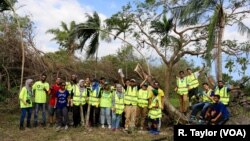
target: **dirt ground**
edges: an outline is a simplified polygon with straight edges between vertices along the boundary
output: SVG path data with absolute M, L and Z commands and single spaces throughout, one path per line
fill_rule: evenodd
M 42 128 L 44 127 L 30 128 L 32 129 L 26 128 L 25 130 L 21 131 L 19 129 L 19 117 L 18 113 L 12 114 L 8 114 L 0 112 L 0 135 L 1 141 L 81 141 L 85 140 L 96 141 L 111 141 L 115 140 L 124 141 L 160 141 L 172 141 L 173 139 L 173 131 L 171 127 L 165 128 L 167 127 L 162 127 L 160 135 L 152 135 L 147 133 L 149 132 L 145 131 L 136 131 L 135 133 L 131 134 L 126 133 L 122 131 L 112 131 L 109 129 L 94 128 L 86 129 L 82 128 L 84 127 L 79 127 L 75 128 L 71 127 L 70 126 L 68 130 L 62 130 L 58 132 L 57 133 L 55 127 L 50 127 Z

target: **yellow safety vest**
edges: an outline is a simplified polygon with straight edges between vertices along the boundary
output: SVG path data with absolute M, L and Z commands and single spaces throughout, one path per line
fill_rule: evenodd
M 70 95 L 73 89 L 73 91 L 76 91 L 76 87 L 78 87 L 77 84 L 71 84 L 70 82 L 66 82 L 66 84 L 65 89 L 69 91 Z
M 100 107 L 106 107 L 110 108 L 112 105 L 112 93 L 109 91 L 102 91 L 100 101 Z
M 204 91 L 205 94 L 207 94 L 202 96 L 202 101 L 205 102 L 211 102 L 212 103 L 211 99 L 208 98 L 208 95 L 210 97 L 212 90 L 211 88 L 210 90 L 206 92 Z
M 149 91 L 147 90 L 140 89 L 138 93 L 138 106 L 144 108 L 144 107 L 148 107 L 148 103 Z
M 133 90 L 131 86 L 128 86 L 124 97 L 124 103 L 127 105 L 133 104 L 131 105 L 136 106 L 137 104 L 137 95 L 138 89 L 137 91 L 137 86 L 135 86 L 134 85 Z
M 220 89 L 217 87 L 215 89 L 215 93 L 216 95 L 220 95 L 220 100 L 224 105 L 228 105 L 229 101 L 229 94 L 227 92 L 227 87 L 224 87 Z
M 78 86 L 77 86 L 75 90 L 73 88 L 73 94 L 74 92 L 73 99 L 73 104 L 77 106 L 81 105 L 85 105 L 86 103 L 87 94 L 87 90 L 85 87 L 85 89 L 82 93 L 81 95 L 80 90 Z
M 178 88 L 177 93 L 181 95 L 186 94 L 188 94 L 187 79 L 185 76 L 182 80 L 179 78 L 177 78 L 177 86 Z
M 31 93 L 29 93 L 27 89 L 25 88 L 27 87 L 23 87 L 21 90 L 20 94 L 19 95 L 20 104 L 20 108 L 27 108 L 32 107 Z M 29 104 L 26 102 L 28 104 L 26 105 L 22 102 L 25 101 L 29 100 L 30 102 L 30 104 Z
M 161 118 L 162 117 L 162 113 L 161 106 L 162 106 L 161 101 L 159 98 L 154 96 L 153 98 L 152 96 L 152 101 L 150 105 L 149 106 L 149 113 L 148 114 L 149 118 L 154 119 Z M 157 104 L 158 106 L 158 108 L 154 108 Z
M 98 107 L 99 105 L 100 100 L 96 90 L 95 90 L 91 92 L 89 98 L 89 103 L 90 105 Z M 101 88 L 99 87 L 98 93 L 100 93 Z
M 124 98 L 119 98 L 115 92 L 115 113 L 118 114 L 122 114 L 124 110 Z
M 190 88 L 190 89 L 195 88 L 197 88 L 199 86 L 199 82 L 197 78 L 195 76 L 193 72 L 192 74 L 187 76 L 187 82 Z

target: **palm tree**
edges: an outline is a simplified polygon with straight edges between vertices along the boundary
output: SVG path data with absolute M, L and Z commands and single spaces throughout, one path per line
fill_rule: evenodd
M 250 1 L 241 0 L 243 1 L 236 1 L 214 0 L 189 0 L 186 5 L 186 6 L 176 8 L 177 14 L 178 12 L 181 18 L 180 23 L 180 25 L 192 25 L 205 23 L 209 20 L 208 29 L 207 54 L 205 57 L 209 66 L 211 65 L 211 61 L 212 57 L 210 53 L 213 48 L 217 48 L 217 51 L 215 55 L 217 57 L 216 62 L 216 70 L 217 80 L 222 80 L 222 57 L 221 55 L 222 51 L 221 44 L 222 46 L 223 37 L 225 26 L 237 23 L 240 33 L 244 35 L 246 32 L 249 38 L 250 33 L 250 29 L 242 22 L 242 18 L 244 18 L 244 13 L 250 13 L 249 9 L 247 10 L 243 10 L 239 11 L 242 7 L 246 5 Z
M 77 25 L 74 31 L 71 35 L 70 37 L 73 38 L 78 37 L 76 38 L 80 39 L 80 43 L 77 49 L 84 49 L 84 47 L 87 41 L 89 41 L 88 47 L 87 50 L 87 58 L 94 55 L 96 52 L 99 46 L 100 30 L 101 22 L 98 14 L 96 13 L 98 12 L 94 12 L 93 16 L 87 14 L 87 18 L 88 18 L 86 22 L 85 23 L 81 23 Z
M 4 0 L 0 2 L 0 12 L 6 11 L 7 10 L 11 10 L 11 6 L 14 5 L 15 2 L 16 4 L 16 0 Z
M 55 40 L 60 46 L 61 47 L 65 49 L 71 53 L 72 54 L 77 47 L 78 49 L 78 44 L 76 38 L 71 37 L 70 39 L 70 37 L 72 33 L 76 27 L 76 25 L 75 21 L 71 21 L 70 25 L 69 23 L 69 28 L 65 22 L 61 22 L 61 26 L 62 30 L 59 28 L 54 29 L 50 29 L 45 33 L 53 34 L 55 37 L 51 40 Z

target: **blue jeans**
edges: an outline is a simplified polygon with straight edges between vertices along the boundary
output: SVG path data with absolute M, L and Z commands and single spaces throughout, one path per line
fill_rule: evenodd
M 112 112 L 112 128 L 115 129 L 119 128 L 120 123 L 122 116 L 122 114 L 117 114 L 114 112 Z
M 42 124 L 45 125 L 46 123 L 46 108 L 45 110 L 46 106 L 46 103 L 35 103 L 35 110 L 34 117 L 34 121 L 35 127 L 38 123 L 38 115 L 39 109 L 43 108 L 42 109 L 42 120 L 43 120 Z
M 202 103 L 198 103 L 194 105 L 193 105 L 191 114 L 192 116 L 196 116 L 200 109 L 201 109 L 201 111 L 200 115 L 203 119 L 205 116 L 205 115 L 207 108 L 212 104 L 208 102 L 200 102 Z
M 25 116 L 26 118 L 26 111 L 28 113 L 27 118 L 27 126 L 30 126 L 30 122 L 32 111 L 32 107 L 28 107 L 30 108 L 21 108 L 21 112 L 20 123 L 20 127 L 23 127 Z
M 104 125 L 105 123 L 105 118 L 106 120 L 108 125 L 111 125 L 111 117 L 110 113 L 111 115 L 110 111 L 111 113 L 111 108 L 103 107 L 101 107 L 101 124 Z

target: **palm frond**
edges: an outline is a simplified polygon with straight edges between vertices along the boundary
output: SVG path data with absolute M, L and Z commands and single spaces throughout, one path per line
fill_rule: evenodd
M 64 31 L 69 31 L 69 30 L 66 23 L 62 21 L 61 23 L 61 27 L 62 27 Z
M 211 66 L 211 58 L 212 60 L 211 50 L 213 49 L 215 42 L 216 34 L 216 30 L 218 22 L 219 11 L 216 8 L 210 21 L 210 23 L 208 29 L 208 35 L 207 48 L 205 58 L 206 61 L 208 66 Z
M 250 28 L 243 23 L 244 22 L 238 21 L 237 25 L 238 23 L 238 31 L 241 35 L 245 35 L 246 34 L 249 39 L 250 37 Z
M 87 54 L 87 58 L 89 58 L 89 57 L 94 55 L 96 52 L 98 48 L 99 44 L 99 32 L 97 32 L 91 37 L 90 42 L 88 46 Z

